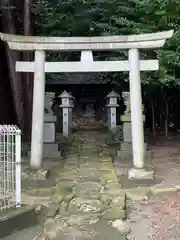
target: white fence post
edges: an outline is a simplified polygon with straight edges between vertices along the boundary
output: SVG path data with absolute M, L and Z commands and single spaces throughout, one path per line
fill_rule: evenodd
M 21 131 L 18 129 L 17 129 L 15 137 L 15 151 L 16 167 L 16 176 L 15 174 L 16 182 L 16 191 L 15 195 L 16 194 L 15 198 L 16 202 L 16 207 L 21 207 Z
M 0 125 L 0 211 L 13 207 L 20 207 L 21 205 L 21 132 L 18 128 L 17 126 L 9 125 Z

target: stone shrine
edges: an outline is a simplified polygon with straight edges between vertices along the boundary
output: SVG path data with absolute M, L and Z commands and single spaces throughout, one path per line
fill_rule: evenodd
M 97 88 L 95 84 L 93 85 L 95 86 L 91 85 L 88 84 L 88 88 L 87 86 L 82 86 L 81 84 L 81 88 L 77 90 L 79 91 L 74 91 L 74 95 L 76 96 L 76 103 L 73 109 L 73 129 L 74 131 L 81 130 L 86 130 L 90 131 L 99 130 L 103 128 L 103 127 L 106 123 L 106 112 L 102 109 L 105 108 L 104 100 L 104 97 L 107 93 L 107 88 L 106 90 L 105 86 L 103 90 L 103 86 Z
M 79 104 L 79 113 L 74 120 L 76 123 L 79 129 L 83 130 L 88 129 L 88 130 L 93 129 L 97 127 L 96 117 L 95 104 L 95 100 L 92 98 L 81 98 Z
M 86 107 L 84 117 L 91 118 L 95 118 L 95 113 L 93 104 L 87 104 Z

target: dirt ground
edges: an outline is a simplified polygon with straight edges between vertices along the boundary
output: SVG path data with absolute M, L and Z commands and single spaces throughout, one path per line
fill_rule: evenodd
M 137 240 L 180 240 L 180 195 L 176 193 L 168 193 L 168 194 L 155 197 L 147 202 L 141 202 L 134 204 L 132 212 L 128 217 L 128 221 L 131 225 L 132 230 L 130 239 Z
M 180 240 L 180 193 L 170 192 L 165 194 L 161 194 L 154 197 L 146 202 L 138 202 L 134 203 L 132 211 L 127 220 L 131 223 L 132 230 L 130 239 L 137 240 Z M 162 178 L 162 182 L 156 187 L 167 188 L 180 185 L 180 136 L 174 136 L 167 138 L 161 137 L 152 142 L 153 160 L 153 165 L 155 168 L 155 173 L 157 178 Z

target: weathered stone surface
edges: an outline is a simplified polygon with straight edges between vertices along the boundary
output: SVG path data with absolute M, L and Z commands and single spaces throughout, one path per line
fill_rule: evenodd
M 37 204 L 39 205 L 35 206 L 34 210 L 37 215 L 41 214 L 44 208 L 43 205 Z
M 62 179 L 61 177 L 60 182 L 57 183 L 56 187 L 59 188 L 66 188 L 67 190 L 67 188 L 71 189 L 75 186 L 76 182 L 68 179 Z
M 116 229 L 111 227 L 108 223 L 110 221 L 99 221 L 94 227 L 96 233 L 97 233 L 95 237 L 91 239 L 94 240 L 111 240 L 109 239 L 116 240 L 126 240 L 126 239 L 125 235 L 123 235 Z
M 103 194 L 100 195 L 100 200 L 103 204 L 110 205 L 111 203 L 113 198 L 110 196 Z
M 22 179 L 33 180 L 43 180 L 47 179 L 50 175 L 50 171 L 48 170 L 43 169 L 37 170 L 26 169 L 23 173 L 22 171 Z
M 29 189 L 26 191 L 26 195 L 27 194 L 30 196 L 43 197 L 47 197 L 52 195 L 55 190 L 56 189 L 50 188 L 31 188 L 33 189 Z
M 102 185 L 106 185 L 112 183 L 118 183 L 118 181 L 117 177 L 113 174 L 111 174 L 113 173 L 109 171 L 109 172 L 104 174 L 101 178 L 101 183 Z M 121 186 L 119 183 L 119 188 L 121 188 Z
M 110 208 L 106 210 L 105 211 L 102 215 L 102 218 L 108 220 L 123 219 L 125 219 L 126 215 L 125 211 L 120 209 L 118 208 L 120 207 L 114 207 Z
M 115 207 L 119 207 L 119 209 L 122 209 L 120 210 L 125 209 L 126 201 L 124 194 L 123 196 L 119 196 L 112 199 L 111 206 L 113 207 L 117 206 Z
M 100 152 L 99 155 L 100 158 L 110 157 L 111 155 L 112 154 L 108 151 L 106 152 Z
M 62 217 L 63 216 L 67 214 L 67 204 L 64 200 L 60 205 L 59 209 L 59 213 Z
M 98 200 L 94 200 L 93 198 L 92 200 L 77 198 L 75 198 L 71 200 L 68 207 L 68 211 L 73 212 L 78 212 L 80 211 L 85 213 L 92 212 L 96 213 L 101 211 L 105 208 L 103 204 Z
M 131 230 L 130 225 L 124 221 L 120 219 L 118 219 L 112 222 L 112 227 L 117 229 L 121 234 L 127 235 Z
M 44 226 L 44 235 L 46 239 L 51 240 L 57 240 L 58 235 L 60 230 L 55 220 L 51 218 L 50 218 L 46 220 Z
M 64 189 L 66 188 L 57 190 L 56 191 L 52 196 L 52 200 L 51 198 L 52 202 L 60 204 L 69 194 L 69 189 Z
M 125 206 L 126 202 L 125 193 L 121 188 L 113 169 L 112 159 L 109 155 L 109 150 L 102 144 L 104 140 L 99 138 L 97 133 L 88 143 L 89 137 L 89 132 L 84 139 L 80 135 L 78 139 L 84 141 L 73 142 L 73 146 L 65 158 L 64 163 L 64 167 L 55 169 L 57 182 L 53 191 L 51 194 L 51 202 L 48 206 L 47 217 L 44 227 L 43 237 L 47 240 L 107 240 L 111 239 L 116 240 L 125 240 L 125 236 L 121 234 L 125 232 L 109 225 L 109 221 L 111 222 L 117 219 L 126 219 Z
M 65 181 L 65 180 L 68 181 L 75 181 L 77 176 L 79 175 L 79 171 L 76 169 L 71 167 L 70 169 L 68 166 L 65 166 L 64 169 L 65 172 L 61 173 L 60 172 L 59 179 L 57 180 L 62 181 L 60 180 Z
M 93 157 L 91 158 L 97 157 L 97 150 L 94 148 L 81 148 L 80 155 L 81 156 L 88 156 Z
M 144 187 L 141 188 L 127 189 L 126 192 L 127 199 L 133 200 L 135 201 L 144 200 L 148 199 L 151 194 L 151 193 L 148 188 Z
M 99 216 L 95 214 L 85 213 L 77 213 L 79 214 L 72 215 L 69 217 L 67 223 L 72 226 L 80 226 L 88 224 L 94 224 L 98 222 L 99 220 Z
M 137 169 L 133 168 L 135 169 L 130 169 L 128 172 L 128 178 L 131 179 L 150 179 L 150 180 L 154 179 L 154 172 L 151 170 L 141 169 Z
M 73 151 L 73 153 L 69 153 L 66 157 L 66 160 L 75 160 L 79 159 L 79 156 L 76 154 L 75 153 L 77 149 L 76 148 L 72 149 Z
M 112 157 L 110 156 L 101 156 L 101 161 L 104 162 L 108 162 L 112 163 Z
M 97 148 L 97 144 L 96 141 L 92 142 L 94 141 L 90 142 L 85 142 L 82 146 L 81 144 L 82 149 L 93 149 L 93 150 Z
M 51 196 L 44 197 L 30 196 L 24 193 L 22 193 L 22 203 L 28 205 L 32 206 L 40 204 L 41 205 L 48 206 L 51 201 Z
M 92 199 L 98 199 L 100 194 L 100 191 L 102 187 L 99 183 L 95 182 L 92 182 L 88 181 L 90 182 L 77 183 L 73 190 L 74 195 L 75 195 L 81 198 Z
M 59 210 L 59 206 L 56 204 L 50 204 L 50 205 L 47 210 L 46 213 L 46 217 L 49 218 L 54 218 L 57 214 Z
M 99 181 L 100 179 L 100 174 L 98 170 L 99 169 L 91 168 L 82 167 L 80 168 L 79 177 L 81 179 L 91 179 L 93 181 Z
M 44 234 L 45 233 L 41 233 L 39 234 L 32 239 L 34 240 L 46 240 L 47 239 Z
M 110 183 L 104 187 L 101 191 L 101 193 L 106 195 L 113 196 L 118 196 L 125 197 L 125 193 L 124 192 L 121 188 L 121 185 L 118 183 Z
M 74 195 L 75 194 L 71 193 L 66 196 L 64 201 L 68 204 L 68 203 L 73 199 Z
M 86 229 L 79 229 L 79 226 L 69 226 L 64 233 L 61 237 L 60 240 L 62 239 L 63 240 L 91 240 L 95 238 L 93 237 L 97 235 L 95 231 L 91 231 L 85 228 Z

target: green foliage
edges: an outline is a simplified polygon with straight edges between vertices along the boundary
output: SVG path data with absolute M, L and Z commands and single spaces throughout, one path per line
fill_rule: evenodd
M 159 83 L 167 85 L 180 85 L 180 49 L 179 45 L 180 39 L 180 0 L 93 0 L 36 0 L 32 10 L 34 19 L 36 34 L 51 36 L 88 36 L 111 35 L 134 34 L 147 33 L 171 29 L 175 29 L 175 34 L 167 43 L 164 47 L 165 48 L 152 51 L 145 51 L 141 52 L 141 58 L 158 58 L 160 63 L 160 71 L 157 73 L 142 73 L 142 80 L 144 84 L 155 84 Z M 122 52 L 110 53 L 105 52 L 104 55 L 97 53 L 95 58 L 112 59 L 127 59 L 127 51 L 120 51 Z M 127 73 L 122 74 L 105 74 L 101 75 L 109 82 L 120 84 L 121 80 L 129 79 Z M 64 60 L 72 59 L 76 56 L 71 53 L 67 54 L 56 54 L 56 60 L 66 59 Z M 51 54 L 49 57 L 52 58 Z

